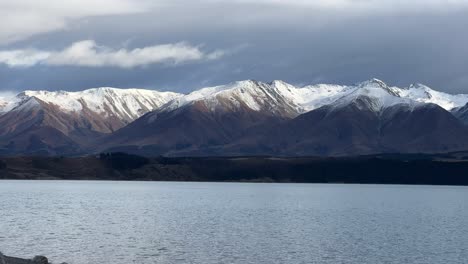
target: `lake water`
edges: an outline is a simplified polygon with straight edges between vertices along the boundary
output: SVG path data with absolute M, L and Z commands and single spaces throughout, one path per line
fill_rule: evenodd
M 42 254 L 57 263 L 64 261 L 73 264 L 102 263 L 122 264 L 135 263 L 240 263 L 370 263 L 468 263 L 468 187 L 350 185 L 282 184 L 134 182 L 8 181 L 0 181 L 0 251 L 8 255 L 27 257 Z

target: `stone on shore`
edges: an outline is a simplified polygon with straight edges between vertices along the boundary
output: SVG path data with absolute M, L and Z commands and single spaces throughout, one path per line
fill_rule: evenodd
M 49 264 L 49 262 L 47 258 L 43 256 L 36 256 L 32 259 L 24 259 L 6 256 L 4 255 L 0 252 L 0 264 Z

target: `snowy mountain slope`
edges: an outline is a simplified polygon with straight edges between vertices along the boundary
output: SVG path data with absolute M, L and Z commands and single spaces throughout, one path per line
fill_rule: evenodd
M 277 92 L 289 100 L 291 104 L 296 105 L 298 113 L 302 113 L 310 111 L 331 103 L 341 97 L 345 95 L 351 91 L 353 87 L 347 86 L 327 84 L 323 84 L 311 85 L 303 87 L 297 87 L 282 81 L 276 80 L 269 84 L 273 89 L 277 90 Z
M 7 107 L 9 102 L 3 98 L 1 96 L 0 99 L 0 113 L 6 112 L 5 111 L 5 110 Z
M 232 83 L 227 85 L 205 88 L 195 91 L 172 102 L 166 109 L 170 110 L 198 101 L 207 100 L 211 106 L 219 103 L 218 99 L 227 98 L 240 102 L 245 102 L 250 109 L 258 111 L 264 108 L 268 104 L 274 105 L 280 103 L 285 103 L 291 107 L 296 108 L 296 112 L 305 112 L 322 106 L 330 101 L 330 99 L 344 92 L 350 88 L 346 86 L 323 84 L 313 85 L 302 87 L 297 87 L 282 81 L 277 80 L 270 83 L 266 83 L 249 80 Z M 270 99 L 274 102 L 269 102 Z M 281 99 L 285 102 L 280 101 Z
M 328 105 L 337 108 L 346 106 L 349 104 L 353 103 L 362 110 L 370 110 L 374 112 L 380 112 L 390 107 L 399 106 L 411 109 L 425 104 L 425 103 L 416 101 L 407 97 L 401 97 L 399 94 L 399 88 L 389 86 L 383 82 L 377 79 L 373 79 L 358 84 L 347 89 L 345 94 L 339 95 L 342 96 Z
M 95 88 L 77 92 L 55 91 L 25 91 L 20 93 L 15 96 L 6 96 L 0 97 L 0 115 L 5 115 L 11 112 L 34 108 L 32 107 L 46 108 L 50 111 L 55 111 L 70 115 L 71 120 L 77 118 L 87 120 L 91 129 L 103 133 L 109 133 L 116 130 L 133 121 L 146 113 L 156 109 L 175 98 L 179 97 L 180 94 L 169 92 L 160 92 L 151 90 L 135 89 L 99 88 Z
M 293 118 L 298 115 L 297 110 L 298 106 L 267 84 L 254 81 L 242 81 L 223 86 L 205 88 L 174 100 L 157 110 L 141 117 L 127 126 L 106 137 L 99 145 L 101 151 L 111 149 L 115 146 L 150 146 L 155 153 L 172 153 L 184 149 L 190 149 L 195 150 L 203 146 L 220 145 L 227 144 L 243 134 L 246 130 L 255 127 L 262 126 L 267 123 L 274 123 Z
M 270 83 L 266 83 L 250 80 L 231 83 L 227 85 L 203 88 L 176 99 L 161 108 L 159 111 L 164 112 L 170 111 L 188 105 L 203 102 L 212 112 L 224 108 L 234 110 L 242 107 L 246 107 L 254 111 L 269 111 L 275 114 L 287 116 L 294 116 L 317 108 L 332 102 L 337 98 L 344 95 L 351 87 L 346 86 L 322 84 L 299 87 L 277 80 Z
M 324 84 L 299 87 L 280 81 L 265 83 L 254 81 L 242 81 L 220 86 L 204 88 L 173 100 L 159 109 L 146 115 L 106 138 L 102 145 L 107 149 L 127 151 L 143 152 L 150 155 L 332 155 L 348 155 L 387 152 L 439 152 L 464 149 L 468 147 L 468 130 L 447 110 L 466 101 L 466 95 L 452 95 L 436 92 L 424 86 L 424 91 L 432 96 L 425 96 L 420 93 L 421 87 L 413 85 L 407 88 L 392 87 L 377 79 L 372 79 L 358 84 L 349 86 Z
M 274 89 L 268 84 L 251 80 L 236 82 L 226 85 L 204 88 L 193 92 L 187 95 L 177 98 L 161 108 L 158 112 L 168 112 L 173 110 L 191 105 L 202 104 L 206 107 L 208 111 L 214 112 L 219 111 L 229 111 L 236 112 L 243 109 L 247 109 L 252 111 L 269 113 L 273 115 L 288 117 L 296 116 L 299 107 L 296 102 L 285 97 L 276 89 Z
M 421 84 L 413 84 L 408 87 L 401 88 L 388 85 L 382 81 L 374 78 L 351 86 L 323 85 L 308 86 L 297 90 L 302 90 L 308 88 L 317 94 L 314 99 L 309 94 L 305 96 L 308 100 L 297 99 L 304 107 L 308 111 L 318 108 L 325 105 L 342 105 L 359 98 L 365 97 L 374 99 L 371 106 L 377 111 L 389 107 L 396 105 L 405 105 L 409 107 L 421 106 L 423 104 L 435 104 L 449 111 L 455 108 L 463 106 L 468 103 L 468 94 L 460 94 L 454 95 L 437 91 Z M 317 87 L 326 87 L 327 92 L 317 92 Z
M 18 106 L 27 98 L 35 97 L 46 103 L 56 105 L 64 112 L 78 112 L 86 110 L 106 116 L 114 116 L 127 122 L 133 121 L 145 113 L 162 107 L 160 111 L 169 111 L 198 102 L 203 102 L 211 112 L 223 108 L 234 110 L 244 106 L 255 111 L 270 111 L 274 114 L 287 115 L 292 116 L 307 112 L 332 103 L 350 94 L 361 95 L 367 94 L 375 98 L 389 94 L 395 96 L 380 98 L 385 101 L 397 97 L 402 98 L 392 103 L 405 102 L 403 98 L 423 103 L 434 103 L 448 110 L 463 106 L 468 103 L 468 94 L 454 95 L 436 91 L 421 84 L 415 84 L 403 88 L 391 87 L 376 78 L 371 80 L 348 86 L 343 85 L 323 84 L 311 85 L 300 87 L 277 80 L 270 83 L 257 82 L 252 80 L 240 81 L 224 85 L 204 88 L 185 95 L 176 93 L 137 89 L 97 88 L 76 92 L 58 91 L 54 92 L 44 91 L 26 91 L 19 94 L 15 97 L 0 95 L 0 114 L 7 112 Z M 385 89 L 387 93 L 377 94 L 377 88 Z M 390 101 L 382 103 L 391 103 Z
M 98 88 L 90 89 L 78 92 L 71 92 L 59 91 L 55 92 L 43 91 L 26 91 L 20 94 L 19 97 L 35 97 L 46 103 L 52 104 L 58 106 L 62 111 L 69 112 L 79 112 L 85 109 L 92 112 L 103 115 L 104 117 L 113 116 L 125 121 L 129 122 L 134 120 L 147 112 L 152 111 L 180 95 L 176 93 L 168 92 L 160 92 L 151 90 L 135 89 L 121 89 L 104 87 L 106 88 Z
M 248 150 L 250 155 L 274 155 L 297 156 L 322 155 L 326 156 L 371 154 L 378 153 L 441 153 L 468 149 L 468 130 L 457 118 L 448 111 L 437 104 L 420 102 L 406 97 L 401 97 L 398 93 L 398 88 L 388 86 L 380 80 L 374 79 L 347 88 L 336 96 L 333 102 L 307 112 L 297 117 L 254 132 L 247 131 L 243 137 L 239 138 L 234 142 L 220 147 L 212 146 L 198 152 L 230 156 L 245 155 Z
M 26 91 L 9 98 L 0 98 L 0 153 L 14 154 L 29 153 L 48 153 L 52 154 L 82 151 L 82 147 L 92 144 L 103 135 L 118 130 L 144 114 L 156 109 L 179 95 L 175 93 L 135 89 L 98 88 L 77 92 L 70 92 Z
M 16 102 L 19 100 L 15 98 L 15 94 L 11 93 L 3 93 L 1 94 L 0 95 L 0 116 L 3 112 L 4 113 L 9 111 L 16 106 Z
M 378 79 L 373 79 L 354 85 L 347 86 L 343 85 L 323 84 L 311 85 L 300 87 L 277 80 L 270 83 L 266 83 L 249 80 L 236 82 L 226 85 L 203 88 L 186 95 L 179 97 L 162 107 L 159 111 L 166 112 L 189 105 L 202 102 L 212 111 L 223 109 L 232 111 L 241 107 L 246 107 L 254 111 L 269 111 L 275 114 L 287 116 L 295 116 L 328 105 L 336 103 L 345 103 L 345 97 L 351 100 L 361 96 L 365 96 L 376 99 L 376 108 L 387 107 L 397 104 L 416 105 L 420 103 L 429 103 L 436 104 L 447 110 L 463 106 L 468 103 L 468 94 L 453 95 L 433 90 L 426 86 L 417 84 L 402 88 L 390 86 Z
M 454 95 L 437 91 L 430 88 L 424 85 L 420 84 L 413 84 L 406 88 L 393 88 L 397 94 L 401 97 L 411 99 L 419 102 L 436 104 L 447 110 L 451 110 L 455 108 L 465 106 L 468 102 L 468 94 L 460 94 Z

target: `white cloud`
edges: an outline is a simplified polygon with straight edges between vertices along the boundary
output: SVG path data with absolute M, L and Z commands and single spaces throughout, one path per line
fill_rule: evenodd
M 50 52 L 44 52 L 31 49 L 25 50 L 0 51 L 0 63 L 5 64 L 11 67 L 28 67 L 33 66 L 42 61 L 46 59 L 50 56 Z
M 60 66 L 67 65 L 72 66 L 95 67 L 110 67 L 131 68 L 153 64 L 177 64 L 198 61 L 218 59 L 226 53 L 220 50 L 209 53 L 205 53 L 198 47 L 182 42 L 171 44 L 158 45 L 130 50 L 124 49 L 114 49 L 103 46 L 98 46 L 93 40 L 86 40 L 75 43 L 61 51 L 44 51 L 32 49 L 0 51 L 0 64 L 4 64 L 12 68 L 25 67 L 29 67 L 37 65 L 51 65 Z
M 44 1 L 32 0 L 0 0 L 0 15 L 1 19 L 0 28 L 0 44 L 9 43 L 27 38 L 34 35 L 66 28 L 70 21 L 85 17 L 94 16 L 113 15 L 134 13 L 146 11 L 150 7 L 145 0 L 65 0 L 48 0 Z

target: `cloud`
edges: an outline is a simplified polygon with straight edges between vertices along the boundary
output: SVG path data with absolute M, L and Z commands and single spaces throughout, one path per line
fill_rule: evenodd
M 28 67 L 36 65 L 40 62 L 46 60 L 50 56 L 50 52 L 44 52 L 31 49 L 26 50 L 1 51 L 0 52 L 0 63 L 8 65 L 10 67 Z
M 455 10 L 461 7 L 468 7 L 468 1 L 464 0 L 338 0 L 205 0 L 192 1 L 180 0 L 98 0 L 46 0 L 42 1 L 34 0 L 0 0 L 0 16 L 3 20 L 0 24 L 0 45 L 13 43 L 36 35 L 70 28 L 70 26 L 84 18 L 102 16 L 108 16 L 149 12 L 160 10 L 169 15 L 185 10 L 192 12 L 193 16 L 201 19 L 205 16 L 212 16 L 224 8 L 229 10 L 233 6 L 240 7 L 247 11 L 239 14 L 232 14 L 221 19 L 241 21 L 246 17 L 252 17 L 247 10 L 260 6 L 266 6 L 275 9 L 281 17 L 281 12 L 285 12 L 284 8 L 311 11 L 311 17 L 325 11 L 340 12 L 342 18 L 356 14 L 379 13 L 422 12 L 430 10 L 441 12 L 445 10 Z M 253 15 L 260 18 L 266 14 L 260 12 Z
M 468 22 L 468 0 L 240 0 L 105 0 L 101 1 L 81 0 L 28 0 L 0 0 L 0 42 L 10 39 L 22 39 L 0 47 L 0 89 L 19 90 L 29 89 L 74 90 L 100 86 L 143 87 L 188 92 L 192 89 L 244 79 L 256 79 L 266 81 L 279 78 L 292 83 L 307 83 L 322 82 L 348 84 L 375 77 L 380 78 L 391 84 L 404 86 L 416 81 L 446 91 L 467 93 L 468 81 L 466 71 L 468 64 L 468 35 L 463 33 Z M 97 42 L 85 42 L 72 49 L 72 42 L 91 38 Z M 233 55 L 232 49 L 243 45 L 249 46 Z M 149 47 L 155 44 L 164 44 L 154 51 Z M 60 67 L 60 65 L 82 65 L 79 67 Z M 172 47 L 176 55 L 169 55 Z M 178 67 L 160 67 L 174 64 Z
M 279 13 L 293 9 L 305 10 L 317 14 L 321 12 L 338 12 L 344 17 L 358 15 L 365 15 L 371 13 L 375 14 L 402 13 L 418 13 L 430 11 L 441 12 L 452 10 L 456 10 L 462 7 L 468 7 L 468 1 L 464 0 L 286 0 L 201 0 L 189 2 L 182 0 L 159 0 L 159 9 L 173 9 L 182 8 L 197 12 L 206 12 L 203 10 L 208 10 L 226 7 L 231 7 L 244 8 L 244 15 L 249 15 L 249 9 L 254 9 L 259 7 L 276 9 Z M 267 10 L 264 9 L 257 14 L 260 15 Z M 226 17 L 226 19 L 234 19 L 231 17 Z
M 5 64 L 11 68 L 26 67 L 31 67 L 37 65 L 68 66 L 99 67 L 108 67 L 131 68 L 154 64 L 178 64 L 197 61 L 210 60 L 218 59 L 224 55 L 226 51 L 219 50 L 209 53 L 205 53 L 198 47 L 182 42 L 171 44 L 158 45 L 130 50 L 126 49 L 114 49 L 103 46 L 99 46 L 92 40 L 87 40 L 74 43 L 61 51 L 44 51 L 32 49 L 4 51 L 0 51 L 0 64 Z
M 27 38 L 37 34 L 54 31 L 66 28 L 69 24 L 73 20 L 85 17 L 126 14 L 141 12 L 150 9 L 146 1 L 138 0 L 69 0 L 65 1 L 61 0 L 48 0 L 44 1 L 30 0 L 16 0 L 12 1 L 6 0 L 0 0 L 0 16 L 3 20 L 0 24 L 0 44 L 6 44 Z
M 322 11 L 340 11 L 343 17 L 357 14 L 370 13 L 421 12 L 432 10 L 439 12 L 446 10 L 455 10 L 461 7 L 468 7 L 468 1 L 464 0 L 339 0 L 208 0 L 189 1 L 183 0 L 159 0 L 155 1 L 145 0 L 59 0 L 46 0 L 42 1 L 34 0 L 0 0 L 0 16 L 3 20 L 0 24 L 0 44 L 7 44 L 39 34 L 66 29 L 77 20 L 88 17 L 130 14 L 163 10 L 167 13 L 177 13 L 179 9 L 189 10 L 196 17 L 211 16 L 221 7 L 242 6 L 248 11 L 249 7 L 268 6 L 274 8 L 279 12 L 284 11 L 283 8 L 300 9 L 306 9 L 316 14 Z M 229 17 L 223 19 L 242 19 L 243 16 Z M 205 12 L 200 10 L 211 10 L 211 12 Z
M 466 0 L 391 0 L 312 0 L 290 0 L 286 1 L 280 0 L 231 0 L 230 3 L 247 4 L 259 4 L 266 5 L 289 6 L 293 6 L 328 9 L 339 9 L 348 11 L 357 9 L 366 10 L 401 10 L 413 8 L 449 8 L 463 6 L 467 6 L 468 4 Z M 204 0 L 213 3 L 220 1 L 212 0 Z

